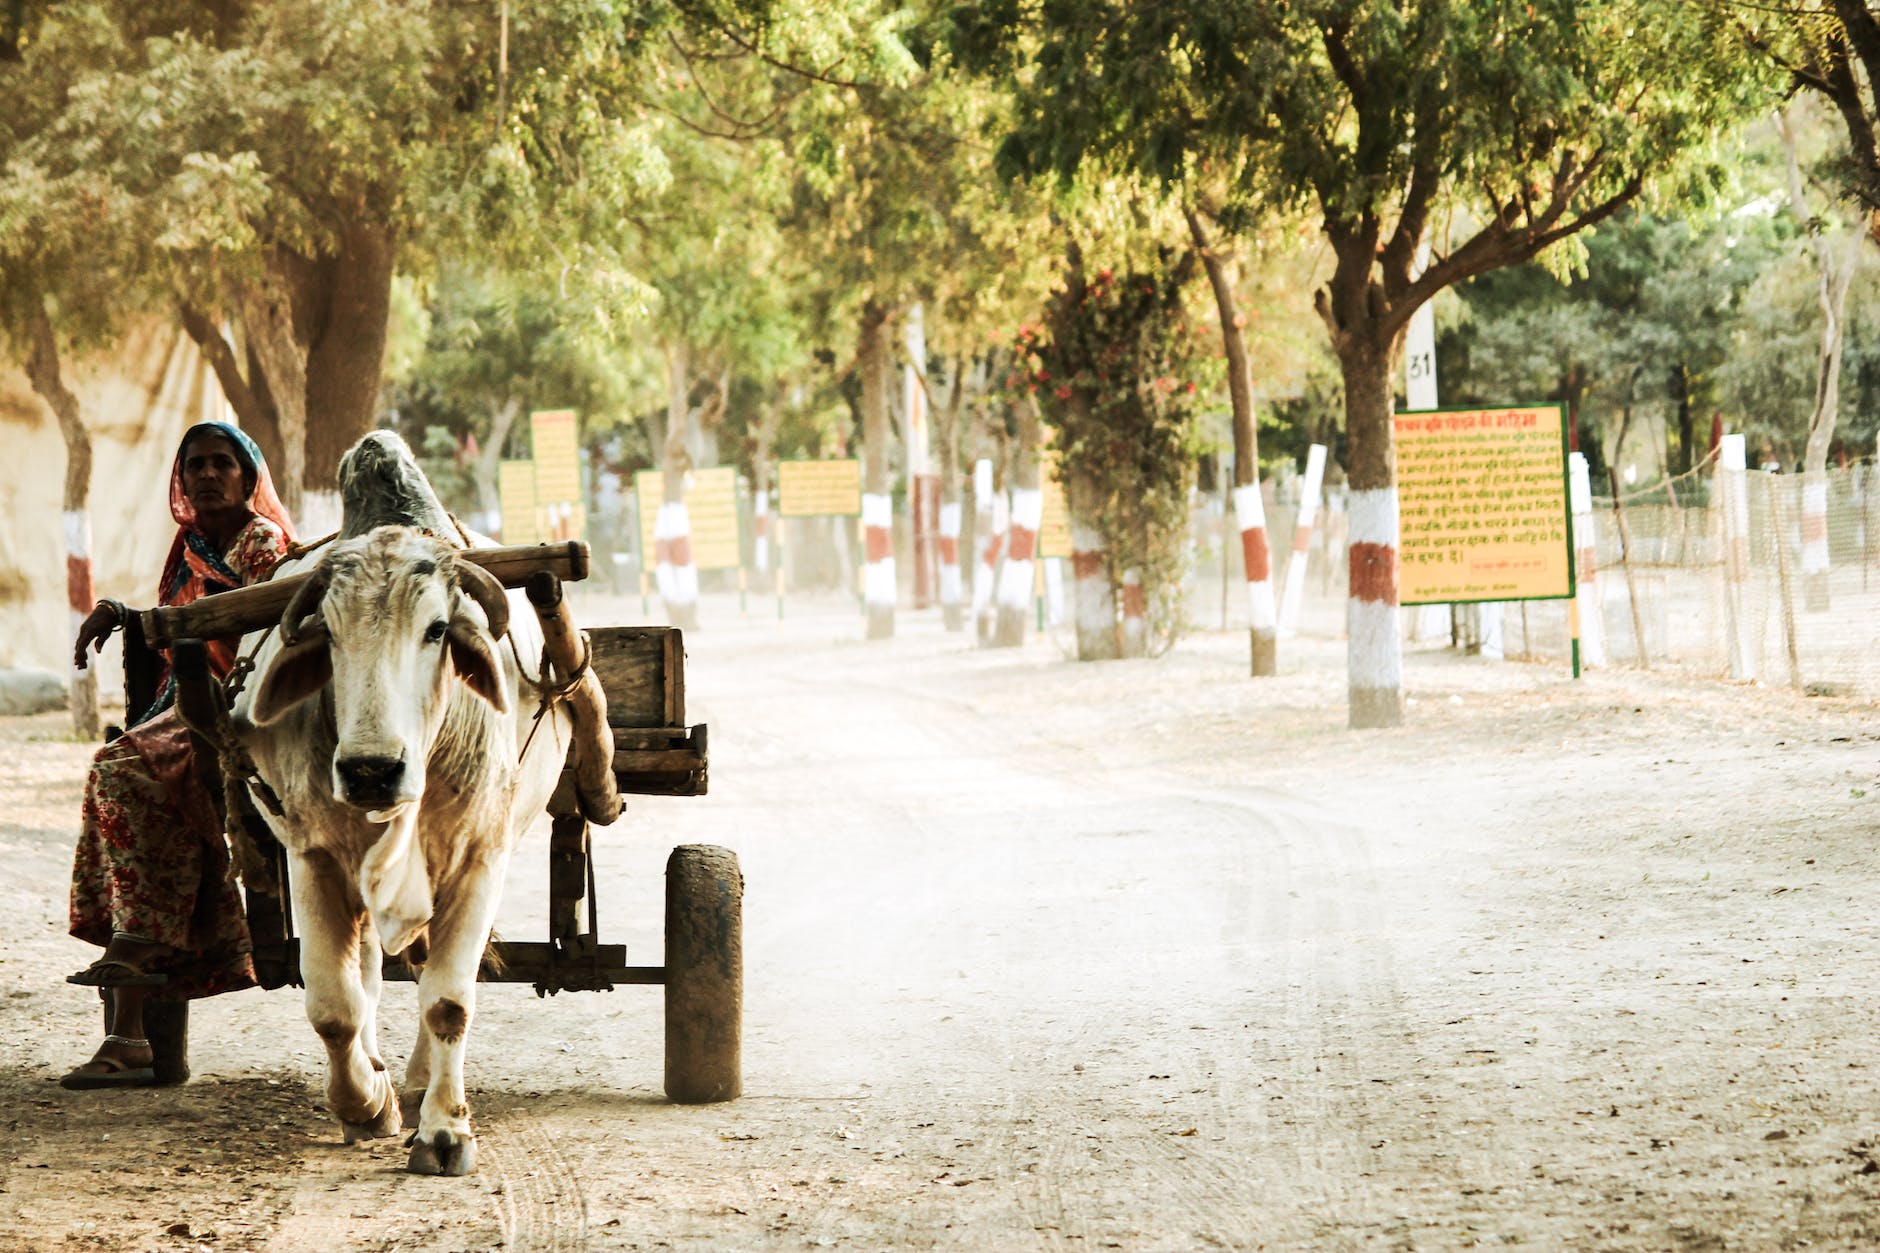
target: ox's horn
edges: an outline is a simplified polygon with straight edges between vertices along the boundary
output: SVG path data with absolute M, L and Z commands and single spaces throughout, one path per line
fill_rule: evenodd
M 283 644 L 293 646 L 317 633 L 324 633 L 324 623 L 317 620 L 309 623 L 307 617 L 316 611 L 330 584 L 331 571 L 323 561 L 313 569 L 296 590 L 283 612 L 280 622 L 280 633 Z
M 459 557 L 455 562 L 459 576 L 460 587 L 484 608 L 492 638 L 501 639 L 508 630 L 509 608 L 505 591 L 500 581 L 483 567 Z

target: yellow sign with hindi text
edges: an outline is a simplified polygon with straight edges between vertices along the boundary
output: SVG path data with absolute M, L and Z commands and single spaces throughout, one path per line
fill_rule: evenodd
M 502 542 L 507 545 L 535 544 L 541 541 L 542 537 L 537 516 L 537 503 L 535 493 L 535 466 L 532 460 L 505 459 L 500 462 L 498 484 Z
M 1394 418 L 1400 526 L 1399 600 L 1404 605 L 1463 602 L 1570 598 L 1574 593 L 1565 419 L 1559 405 L 1520 408 L 1431 411 L 1400 414 Z
M 780 517 L 806 517 L 836 515 L 857 516 L 861 513 L 861 467 L 858 459 L 818 461 L 781 461 L 777 466 Z

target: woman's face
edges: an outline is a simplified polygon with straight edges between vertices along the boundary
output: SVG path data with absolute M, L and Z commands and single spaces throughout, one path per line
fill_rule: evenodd
M 184 448 L 182 459 L 182 481 L 184 493 L 199 517 L 245 507 L 248 493 L 242 466 L 232 442 L 222 436 L 205 435 L 192 438 Z

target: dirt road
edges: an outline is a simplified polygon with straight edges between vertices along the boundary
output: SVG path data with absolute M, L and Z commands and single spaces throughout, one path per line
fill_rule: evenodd
M 1875 1038 L 1880 750 L 1872 707 L 1632 674 L 1569 679 L 1535 667 L 1412 653 L 1406 728 L 1358 735 L 1344 730 L 1341 641 L 1289 643 L 1278 680 L 1245 680 L 1244 635 L 1197 636 L 1161 662 L 1076 666 L 1045 640 L 1017 652 L 975 652 L 923 615 L 904 615 L 895 641 L 865 645 L 852 611 L 799 607 L 785 623 L 708 602 L 708 628 L 690 640 L 691 715 L 712 724 L 712 796 L 642 803 L 601 839 L 602 935 L 657 963 L 661 867 L 674 842 L 720 842 L 740 852 L 747 880 L 745 1097 L 720 1107 L 673 1107 L 661 1099 L 659 994 L 646 988 L 537 1001 L 525 987 L 488 988 L 479 1003 L 469 1063 L 484 1164 L 468 1181 L 406 1177 L 395 1143 L 345 1147 L 321 1107 L 320 1054 L 293 992 L 247 993 L 197 1008 L 191 1084 L 155 1093 L 72 1094 L 51 1080 L 91 1048 L 97 1008 L 59 980 L 87 954 L 63 933 L 63 896 L 87 747 L 62 741 L 58 717 L 0 724 L 0 911 L 0 1250 L 172 1250 L 1037 1249 L 1868 1249 L 1880 1244 Z M 515 939 L 542 933 L 545 834 L 520 852 L 500 930 Z M 388 991 L 387 1042 L 398 1070 L 416 1018 L 411 992 Z M 638 607 L 592 599 L 588 621 Z

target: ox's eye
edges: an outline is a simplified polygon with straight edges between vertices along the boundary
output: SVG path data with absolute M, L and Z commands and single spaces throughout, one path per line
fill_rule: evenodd
M 425 633 L 424 640 L 425 644 L 435 644 L 440 642 L 444 637 L 447 631 L 447 623 L 443 620 L 436 620 L 428 627 Z

